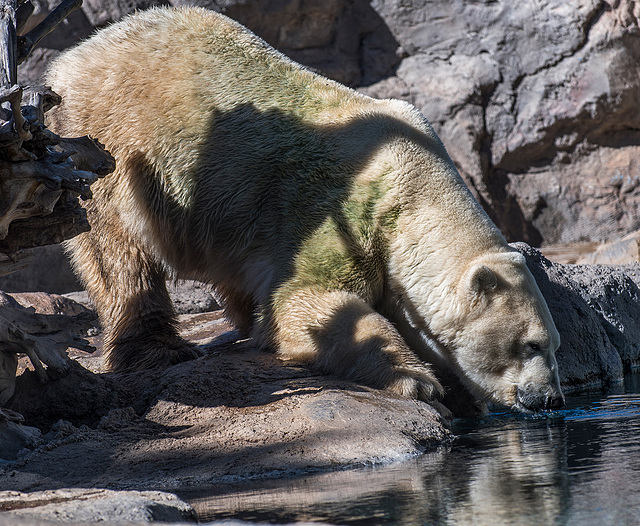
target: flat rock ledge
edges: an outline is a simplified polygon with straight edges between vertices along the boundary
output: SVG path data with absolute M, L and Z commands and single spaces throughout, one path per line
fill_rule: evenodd
M 195 520 L 193 509 L 173 494 L 159 491 L 117 491 L 93 488 L 87 489 L 78 488 L 29 492 L 0 491 L 0 524 L 11 524 L 24 526 L 59 522 L 74 523 L 96 523 L 103 522 L 108 524 L 156 522 L 191 522 Z
M 79 356 L 70 374 L 42 386 L 31 371 L 23 371 L 11 406 L 24 415 L 26 423 L 43 431 L 11 460 L 0 465 L 0 525 L 26 525 L 53 522 L 109 523 L 180 522 L 195 520 L 191 509 L 173 494 L 155 490 L 174 491 L 257 480 L 300 476 L 367 465 L 384 464 L 417 456 L 453 439 L 446 422 L 431 406 L 328 377 L 318 376 L 305 368 L 283 364 L 273 354 L 253 349 L 248 342 L 239 341 L 217 312 L 182 316 L 183 334 L 204 345 L 206 356 L 159 372 L 120 374 L 91 372 L 103 370 L 102 356 Z
M 159 372 L 121 374 L 92 372 L 102 370 L 100 348 L 95 356 L 80 356 L 69 374 L 42 386 L 30 370 L 22 373 L 10 408 L 24 415 L 26 424 L 39 428 L 43 434 L 0 468 L 0 489 L 28 493 L 70 488 L 108 488 L 116 490 L 173 490 L 303 474 L 392 462 L 410 458 L 452 440 L 446 421 L 428 404 L 398 397 L 330 377 L 318 376 L 306 368 L 281 363 L 273 354 L 252 348 L 249 341 L 239 341 L 217 312 L 182 316 L 183 334 L 202 345 L 206 356 Z M 11 512 L 0 513 L 0 524 Z

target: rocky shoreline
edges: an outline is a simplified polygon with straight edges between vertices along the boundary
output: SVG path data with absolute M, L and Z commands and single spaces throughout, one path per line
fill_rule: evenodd
M 254 349 L 250 340 L 241 340 L 224 319 L 221 310 L 210 310 L 206 287 L 189 285 L 198 305 L 190 310 L 206 311 L 180 315 L 182 335 L 201 345 L 205 356 L 158 372 L 121 374 L 105 372 L 99 335 L 90 338 L 97 349 L 93 355 L 73 350 L 74 364 L 68 375 L 41 385 L 33 371 L 23 370 L 8 409 L 24 415 L 24 424 L 13 422 L 13 427 L 29 431 L 20 450 L 0 464 L 0 523 L 11 518 L 59 520 L 114 520 L 119 498 L 133 499 L 142 504 L 129 506 L 133 510 L 147 509 L 145 503 L 156 498 L 139 492 L 158 491 L 173 492 L 190 488 L 213 487 L 259 479 L 273 479 L 402 461 L 445 446 L 453 439 L 446 419 L 431 406 L 330 377 L 320 376 L 305 367 L 281 362 L 271 352 Z M 640 331 L 635 320 L 640 319 L 640 265 L 621 266 L 567 265 L 553 263 L 525 244 L 515 244 L 524 253 L 546 299 L 562 337 L 562 345 L 557 354 L 563 388 L 569 393 L 619 382 L 640 361 Z M 16 439 L 7 422 L 0 422 L 0 440 Z M 178 520 L 189 520 L 189 507 L 168 506 L 185 517 Z M 141 512 L 129 521 L 158 520 Z M 64 501 L 65 513 L 47 506 Z M 84 514 L 87 507 L 97 507 L 93 519 Z M 109 495 L 103 489 L 126 493 Z M 156 497 L 166 503 L 172 497 Z

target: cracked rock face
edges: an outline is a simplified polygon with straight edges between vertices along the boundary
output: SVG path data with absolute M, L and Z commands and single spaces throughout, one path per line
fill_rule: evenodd
M 417 2 L 395 0 L 374 2 L 374 6 L 408 56 L 399 64 L 396 75 L 366 89 L 369 94 L 399 96 L 415 103 L 432 122 L 468 183 L 507 236 L 534 244 L 597 241 L 615 238 L 639 227 L 640 139 L 640 53 L 639 4 L 629 1 L 604 2 L 595 0 L 524 2 Z
M 20 74 L 22 83 L 36 79 L 51 56 L 98 28 L 134 10 L 162 4 L 195 4 L 221 11 L 244 24 L 292 58 L 324 74 L 374 96 L 403 98 L 415 104 L 430 119 L 468 184 L 507 237 L 534 245 L 613 240 L 640 228 L 640 3 L 629 0 L 539 0 L 478 2 L 458 0 L 329 0 L 324 2 L 289 0 L 175 0 L 85 1 L 82 10 L 71 16 L 65 28 L 50 35 Z M 38 0 L 37 7 L 43 13 L 54 0 Z

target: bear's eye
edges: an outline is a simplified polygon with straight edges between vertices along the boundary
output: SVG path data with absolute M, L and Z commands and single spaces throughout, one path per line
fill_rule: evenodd
M 529 342 L 525 347 L 527 354 L 532 355 L 542 354 L 542 349 L 540 345 L 536 343 L 532 342 Z

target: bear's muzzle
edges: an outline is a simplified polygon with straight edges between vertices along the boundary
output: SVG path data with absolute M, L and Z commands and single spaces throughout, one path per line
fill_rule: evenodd
M 517 388 L 516 404 L 516 408 L 528 412 L 532 412 L 542 410 L 553 410 L 561 408 L 565 405 L 565 399 L 562 393 L 554 389 L 552 389 L 542 392 L 529 385 L 523 389 Z

